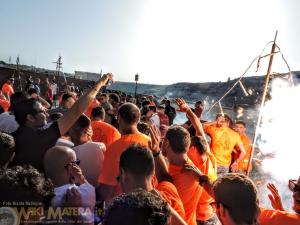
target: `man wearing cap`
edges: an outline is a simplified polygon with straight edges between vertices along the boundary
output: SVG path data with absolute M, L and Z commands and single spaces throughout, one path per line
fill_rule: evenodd
M 2 89 L 2 92 L 9 101 L 10 97 L 14 92 L 13 86 L 14 80 L 14 78 L 10 77 L 12 78 L 7 79 L 6 83 L 4 84 L 3 85 L 1 91 Z

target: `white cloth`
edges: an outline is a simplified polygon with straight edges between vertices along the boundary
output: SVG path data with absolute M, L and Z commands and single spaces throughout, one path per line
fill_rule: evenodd
M 95 187 L 98 183 L 98 182 L 101 172 L 103 164 L 104 158 L 105 145 L 103 143 L 95 142 L 89 142 L 84 144 L 73 147 L 73 149 L 75 152 L 77 157 L 80 161 L 80 167 L 82 170 L 83 174 L 90 184 L 91 184 Z
M 57 84 L 55 83 L 51 85 L 52 93 L 54 95 L 58 94 L 57 93 Z
M 157 113 L 155 113 L 148 119 L 159 129 L 160 127 L 160 119 Z
M 15 117 L 14 115 L 9 112 L 5 112 L 5 113 L 0 114 L 0 131 L 7 133 L 12 133 L 18 129 L 19 128 L 19 124 L 16 122 Z
M 74 147 L 74 143 L 69 140 L 63 138 L 59 138 L 56 143 L 55 145 L 58 146 L 63 146 L 67 147 L 72 148 Z
M 65 201 L 66 195 L 66 193 L 68 189 L 72 189 L 73 187 L 77 189 L 81 195 L 82 203 L 82 207 L 87 208 L 89 208 L 91 213 L 89 213 L 82 215 L 84 219 L 84 221 L 94 221 L 94 209 L 96 201 L 96 196 L 94 187 L 88 183 L 85 183 L 77 187 L 75 184 L 68 184 L 55 188 L 54 189 L 55 195 L 52 200 L 51 203 L 52 207 L 61 207 Z

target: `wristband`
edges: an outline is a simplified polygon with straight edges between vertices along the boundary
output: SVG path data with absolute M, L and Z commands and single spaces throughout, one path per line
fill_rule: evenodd
M 160 155 L 161 151 L 160 149 L 159 151 L 153 154 L 153 157 L 158 157 Z

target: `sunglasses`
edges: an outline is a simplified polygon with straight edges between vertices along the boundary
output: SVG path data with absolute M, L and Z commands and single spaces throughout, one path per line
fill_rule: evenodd
M 293 192 L 295 192 L 299 191 L 300 193 L 300 187 L 297 183 L 297 180 L 295 180 L 291 179 L 290 181 L 289 179 L 289 184 L 288 185 L 289 189 Z
M 71 164 L 81 165 L 80 164 L 80 160 L 78 159 L 74 161 L 72 161 L 70 162 L 65 165 L 65 169 L 66 168 Z

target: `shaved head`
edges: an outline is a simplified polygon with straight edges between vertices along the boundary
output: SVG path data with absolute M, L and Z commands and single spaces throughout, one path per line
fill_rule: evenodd
M 45 172 L 47 177 L 51 179 L 56 186 L 57 186 L 57 182 L 66 179 L 67 182 L 68 180 L 68 174 L 66 169 L 65 166 L 66 165 L 71 162 L 76 160 L 76 155 L 74 151 L 71 148 L 63 146 L 54 146 L 47 151 L 44 158 L 44 166 Z

